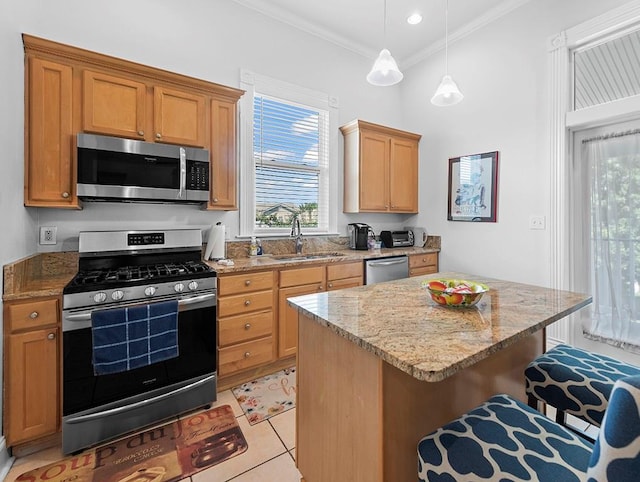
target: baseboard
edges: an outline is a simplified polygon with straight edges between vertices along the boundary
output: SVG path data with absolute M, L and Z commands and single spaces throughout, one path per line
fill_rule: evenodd
M 4 480 L 8 474 L 12 466 L 15 458 L 10 455 L 6 444 L 5 438 L 0 436 L 0 480 Z

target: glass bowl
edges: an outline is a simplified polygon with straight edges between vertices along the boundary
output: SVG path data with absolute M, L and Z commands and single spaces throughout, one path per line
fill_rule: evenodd
M 422 286 L 426 288 L 432 300 L 439 305 L 449 307 L 469 307 L 473 306 L 480 301 L 485 292 L 489 291 L 489 287 L 484 284 L 472 281 L 457 279 L 433 279 L 423 281 Z

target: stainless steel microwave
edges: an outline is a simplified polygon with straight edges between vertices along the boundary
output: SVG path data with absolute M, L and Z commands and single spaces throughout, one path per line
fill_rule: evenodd
M 88 200 L 169 202 L 205 202 L 209 199 L 210 173 L 209 151 L 205 149 L 186 147 L 90 134 L 77 134 L 77 194 L 79 198 Z

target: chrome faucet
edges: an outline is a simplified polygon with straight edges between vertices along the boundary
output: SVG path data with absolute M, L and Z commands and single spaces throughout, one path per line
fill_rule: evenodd
M 302 235 L 301 231 L 300 222 L 297 214 L 293 216 L 290 236 L 296 238 L 295 242 L 296 250 L 296 254 L 301 254 L 303 245 Z

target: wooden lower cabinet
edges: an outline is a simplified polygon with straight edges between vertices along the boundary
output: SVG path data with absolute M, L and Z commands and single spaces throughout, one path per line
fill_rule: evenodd
M 287 298 L 320 292 L 360 286 L 363 284 L 363 261 L 342 263 L 330 263 L 326 265 L 280 270 L 279 294 L 278 354 L 280 358 L 296 354 L 298 337 L 298 312 L 288 305 Z
M 409 256 L 409 273 L 410 277 L 430 274 L 438 272 L 438 253 L 427 253 L 423 254 L 415 254 Z
M 297 348 L 298 326 L 298 316 L 297 311 L 288 305 L 287 298 L 325 291 L 325 284 L 326 276 L 325 265 L 288 269 L 280 271 L 279 291 L 278 296 L 279 319 L 278 328 L 278 356 L 281 358 L 296 354 Z
M 274 284 L 275 271 L 265 271 L 218 276 L 218 302 L 217 306 L 218 328 L 218 375 L 225 376 L 270 363 L 276 359 L 276 339 L 274 309 L 275 305 Z
M 25 301 L 4 303 L 4 346 L 5 352 L 4 377 L 4 431 L 8 446 L 30 441 L 53 434 L 60 429 L 60 300 L 56 297 Z

